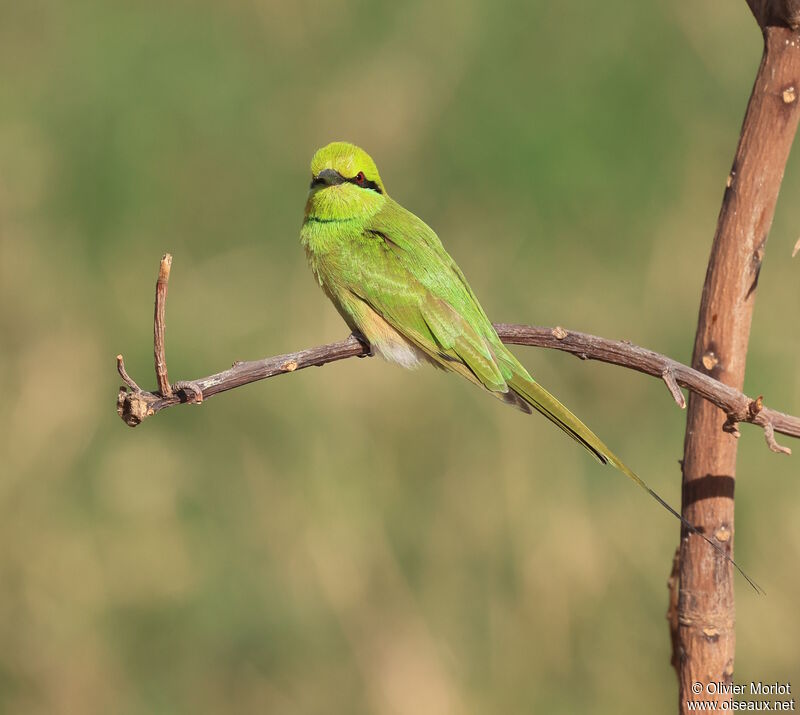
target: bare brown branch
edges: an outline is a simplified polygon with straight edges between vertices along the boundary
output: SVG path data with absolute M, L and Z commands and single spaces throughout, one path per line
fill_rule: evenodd
M 692 365 L 737 392 L 743 385 L 753 306 L 766 244 L 787 159 L 797 126 L 800 85 L 800 35 L 786 26 L 796 22 L 800 3 L 790 0 L 748 0 L 763 33 L 766 45 L 745 117 L 734 161 L 727 181 L 701 299 Z M 679 678 L 681 712 L 689 712 L 693 685 L 732 681 L 735 650 L 735 607 L 732 569 L 701 542 L 683 530 L 680 545 L 680 577 L 677 616 L 678 632 L 673 641 L 673 661 Z M 702 395 L 694 392 L 689 397 L 683 464 L 682 515 L 686 520 L 724 543 L 733 557 L 734 507 L 738 422 L 748 421 L 763 427 L 768 446 L 775 452 L 786 452 L 773 440 L 777 425 L 761 399 L 740 402 L 733 411 L 711 401 L 697 399 Z M 713 697 L 719 701 L 732 701 L 732 691 L 718 690 Z
M 131 426 L 136 426 L 145 418 L 167 407 L 183 403 L 199 403 L 212 396 L 253 382 L 313 366 L 317 366 L 351 357 L 365 357 L 370 351 L 353 335 L 345 340 L 292 353 L 253 361 L 236 361 L 229 370 L 188 382 L 176 382 L 173 394 L 167 397 L 158 392 L 130 391 L 120 387 L 118 399 L 118 412 L 124 421 Z
M 732 422 L 751 422 L 766 429 L 769 424 L 774 431 L 793 437 L 800 437 L 800 419 L 765 407 L 754 415 L 750 409 L 752 399 L 700 372 L 662 355 L 624 341 L 611 340 L 558 327 L 553 328 L 507 324 L 494 324 L 499 336 L 505 343 L 561 350 L 583 359 L 595 360 L 635 370 L 671 382 L 680 396 L 679 385 L 700 395 L 730 415 Z M 136 426 L 145 418 L 167 407 L 188 402 L 198 403 L 214 395 L 260 380 L 352 357 L 369 356 L 369 348 L 353 335 L 345 340 L 300 351 L 254 361 L 236 362 L 228 370 L 188 382 L 176 382 L 171 396 L 155 392 L 141 391 L 125 372 L 123 378 L 131 389 L 121 388 L 118 397 L 118 413 L 129 426 Z M 123 364 L 121 354 L 118 358 L 118 367 Z
M 172 255 L 167 253 L 161 258 L 159 273 L 156 285 L 156 291 L 154 315 L 154 358 L 156 377 L 160 393 L 165 397 L 172 397 L 172 390 L 168 378 L 165 350 L 165 310 L 168 285 L 172 261 Z

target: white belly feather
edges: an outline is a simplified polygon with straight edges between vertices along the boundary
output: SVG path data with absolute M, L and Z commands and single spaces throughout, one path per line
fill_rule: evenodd
M 427 361 L 427 356 L 415 346 L 407 341 L 397 333 L 394 334 L 397 336 L 393 339 L 376 341 L 372 346 L 374 352 L 389 362 L 395 363 L 407 369 L 413 369 L 418 367 L 425 361 Z

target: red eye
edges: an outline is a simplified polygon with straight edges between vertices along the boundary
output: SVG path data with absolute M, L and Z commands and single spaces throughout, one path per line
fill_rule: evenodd
M 365 183 L 366 179 L 365 175 L 361 170 L 356 176 L 356 181 L 359 185 L 363 185 Z

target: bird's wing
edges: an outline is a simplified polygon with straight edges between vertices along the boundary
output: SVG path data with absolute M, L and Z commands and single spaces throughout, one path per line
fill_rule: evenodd
M 395 329 L 442 367 L 456 371 L 494 392 L 508 393 L 507 381 L 513 376 L 509 367 L 498 362 L 495 342 L 502 346 L 492 326 L 453 259 L 447 254 L 435 233 L 421 220 L 389 199 L 385 207 L 368 222 L 358 248 L 358 259 L 349 274 L 354 278 L 347 287 L 350 292 L 366 303 Z

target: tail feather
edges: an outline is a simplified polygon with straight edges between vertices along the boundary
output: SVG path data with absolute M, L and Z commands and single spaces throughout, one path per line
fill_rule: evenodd
M 634 482 L 671 514 L 678 519 L 687 530 L 701 537 L 719 554 L 733 566 L 758 593 L 764 593 L 763 589 L 731 558 L 721 546 L 713 541 L 672 507 L 643 480 L 615 455 L 593 432 L 559 401 L 536 382 L 516 374 L 508 383 L 510 388 L 517 395 L 574 439 L 603 464 L 610 464 Z

